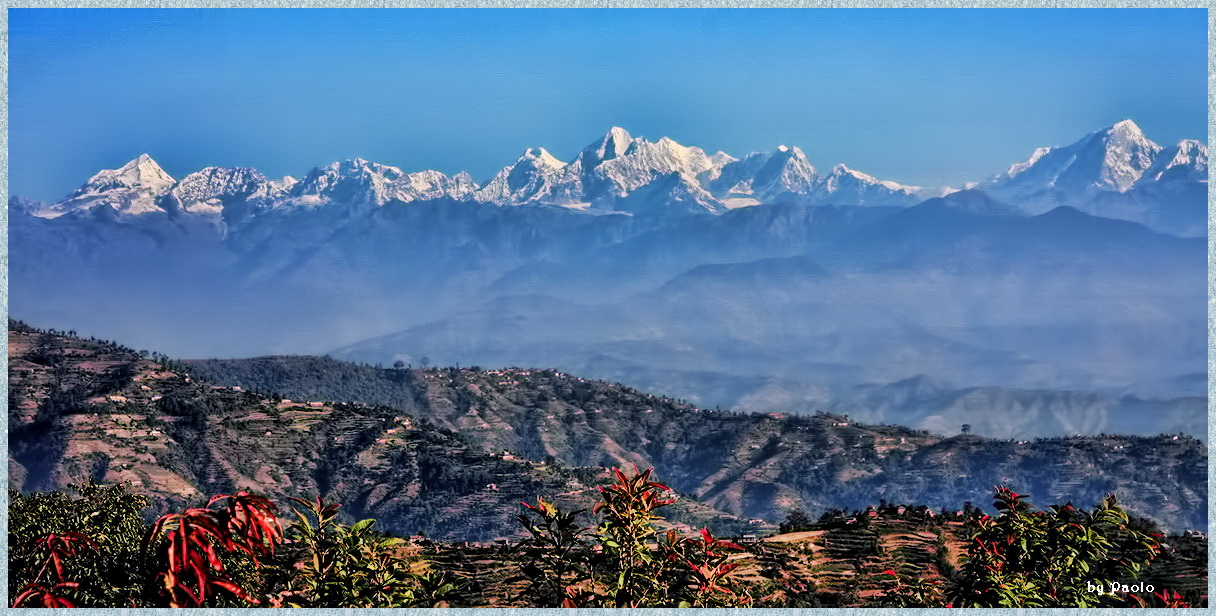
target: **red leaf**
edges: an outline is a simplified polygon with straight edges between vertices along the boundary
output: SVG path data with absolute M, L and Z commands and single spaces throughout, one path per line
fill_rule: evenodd
M 40 591 L 46 591 L 43 587 L 30 583 L 32 584 L 27 585 L 25 590 L 20 594 L 17 597 L 14 601 L 11 607 L 19 607 L 26 598 Z
M 227 580 L 213 580 L 212 583 L 216 586 L 227 590 L 239 598 L 253 604 L 260 604 L 259 600 L 253 597 L 237 585 Z

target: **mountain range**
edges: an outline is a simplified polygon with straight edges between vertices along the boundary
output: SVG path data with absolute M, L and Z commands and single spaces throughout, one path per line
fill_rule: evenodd
M 1134 122 L 1123 121 L 1064 146 L 1040 148 L 1007 170 L 957 189 L 907 186 L 837 165 L 823 174 L 797 146 L 738 157 L 662 140 L 648 141 L 615 127 L 566 163 L 536 147 L 482 184 L 466 173 L 410 172 L 358 158 L 273 181 L 254 169 L 210 167 L 175 180 L 146 155 L 96 175 L 56 204 L 10 197 L 10 312 L 35 324 L 71 328 L 184 357 L 222 357 L 321 352 L 358 361 L 551 367 L 725 408 L 803 412 L 827 410 L 947 432 L 967 422 L 979 433 L 1002 437 L 1150 430 L 1205 434 L 1206 292 L 1207 149 L 1195 140 L 1164 147 L 1149 140 Z
M 718 214 L 737 207 L 788 200 L 810 205 L 868 205 L 909 206 L 931 197 L 947 195 L 959 189 L 909 186 L 877 178 L 837 163 L 826 175 L 817 171 L 800 148 L 782 145 L 770 152 L 754 152 L 740 159 L 721 151 L 711 154 L 664 137 L 653 143 L 615 126 L 607 134 L 581 151 L 571 162 L 562 162 L 542 147 L 527 149 L 520 158 L 480 185 L 466 171 L 451 176 L 432 170 L 413 172 L 357 158 L 315 168 L 299 180 L 289 176 L 273 181 L 254 169 L 209 167 L 174 181 L 147 153 L 114 170 L 102 170 L 62 200 L 46 207 L 33 206 L 33 213 L 46 219 L 107 206 L 121 217 L 158 213 L 219 217 L 227 225 L 238 224 L 247 210 L 309 209 L 336 204 L 347 210 L 444 199 L 506 206 L 545 205 L 603 213 L 660 214 L 679 212 Z M 1153 224 L 1144 211 L 1137 218 L 1127 209 L 1104 204 L 1100 197 L 1123 194 L 1128 201 L 1144 200 L 1163 186 L 1206 182 L 1208 153 L 1205 144 L 1189 138 L 1167 148 L 1150 141 L 1133 121 L 1125 120 L 1067 146 L 1038 148 L 1028 159 L 987 180 L 968 184 L 1002 201 L 1016 204 L 1031 213 L 1040 213 L 1056 205 L 1068 205 L 1095 214 Z M 1192 235 L 1203 234 L 1202 219 L 1161 231 Z

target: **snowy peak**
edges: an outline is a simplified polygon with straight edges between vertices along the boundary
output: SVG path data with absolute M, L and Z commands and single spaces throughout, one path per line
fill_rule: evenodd
M 155 193 L 162 192 L 175 183 L 174 179 L 170 176 L 147 154 L 143 154 L 118 168 L 99 171 L 68 198 L 91 193 L 102 193 L 113 190 L 134 189 L 146 190 Z
M 681 194 L 690 195 L 704 192 L 699 179 L 710 177 L 719 167 L 701 148 L 684 146 L 666 136 L 654 142 L 632 137 L 622 129 L 614 127 L 604 139 L 586 149 L 572 165 L 567 181 L 574 182 L 576 177 L 582 188 L 583 201 L 602 203 L 602 208 L 610 208 L 614 200 L 621 199 L 663 177 L 673 175 L 681 186 Z M 600 159 L 600 152 L 612 155 Z M 656 193 L 653 198 L 662 198 Z
M 756 172 L 751 184 L 754 193 L 763 198 L 774 198 L 784 194 L 804 194 L 812 191 L 818 178 L 815 170 L 800 148 L 781 145 L 769 155 L 763 164 Z
M 396 196 L 395 183 L 406 176 L 399 168 L 371 162 L 361 158 L 354 158 L 315 168 L 292 188 L 292 195 L 299 205 L 320 205 L 327 202 L 337 202 L 353 205 L 371 205 L 380 206 Z
M 1156 182 L 1208 182 L 1208 149 L 1202 142 L 1192 139 L 1184 139 L 1177 144 L 1163 149 L 1155 158 L 1152 165 L 1140 178 L 1138 186 Z
M 104 190 L 110 188 L 145 188 L 155 192 L 162 191 L 175 183 L 174 179 L 159 166 L 146 152 L 117 169 L 101 171 L 93 176 L 84 186 L 98 190 Z
M 268 209 L 312 208 L 335 205 L 358 213 L 393 203 L 444 200 L 507 206 L 536 205 L 568 207 L 595 213 L 719 213 L 727 209 L 784 201 L 809 205 L 859 205 L 910 206 L 954 191 L 947 188 L 924 188 L 883 180 L 840 163 L 821 175 L 800 148 L 784 144 L 739 158 L 718 150 L 713 155 L 665 136 L 653 141 L 634 136 L 621 127 L 612 127 L 567 164 L 542 147 L 531 147 L 481 187 L 465 171 L 450 177 L 434 169 L 414 172 L 356 157 L 313 169 L 299 181 L 289 176 L 274 182 L 252 168 L 207 167 L 176 182 L 146 153 L 117 168 L 100 171 L 62 201 L 33 213 L 48 218 L 105 205 L 122 217 L 148 213 L 222 214 L 225 222 L 239 221 Z M 1207 183 L 1207 146 L 1189 139 L 1164 149 L 1147 138 L 1136 122 L 1125 120 L 1086 135 L 1071 145 L 1036 148 L 1027 159 L 982 183 L 966 184 L 1033 214 L 1063 205 L 1084 209 L 1091 200 L 1115 194 L 1128 198 L 1100 206 L 1103 215 L 1128 217 L 1144 186 L 1162 184 L 1159 189 L 1189 195 L 1199 189 L 1189 183 Z
M 599 140 L 586 148 L 580 158 L 593 161 L 597 163 L 623 156 L 634 142 L 634 138 L 623 128 L 614 126 Z
M 1013 178 L 1033 167 L 1044 157 L 1051 153 L 1056 148 L 1050 147 L 1041 147 L 1036 149 L 1026 161 L 1011 165 L 1004 175 L 1005 178 Z
M 38 212 L 38 216 L 52 218 L 74 211 L 91 210 L 97 207 L 108 207 L 114 210 L 121 216 L 130 216 L 153 212 L 165 212 L 156 203 L 158 197 L 166 193 L 176 182 L 148 154 L 143 154 L 118 168 L 99 171 L 84 184 L 59 202 Z
M 185 176 L 170 192 L 188 209 L 195 204 L 209 203 L 216 206 L 221 205 L 223 201 L 239 200 L 268 200 L 283 196 L 286 192 L 281 185 L 271 181 L 255 169 L 243 167 L 230 168 L 218 167 L 208 167 Z
M 1147 138 L 1137 124 L 1130 120 L 1123 120 L 1107 128 L 1094 132 L 1068 146 L 1037 148 L 1027 161 L 1011 166 L 1008 171 L 993 178 L 983 187 L 999 199 L 1016 202 L 1046 191 L 1088 196 L 1103 192 L 1125 192 L 1131 189 L 1153 165 L 1162 148 Z
M 894 181 L 882 180 L 853 169 L 842 163 L 834 166 L 829 174 L 816 183 L 811 193 L 817 201 L 825 203 L 859 205 L 907 206 L 935 193 L 940 194 L 941 190 L 902 185 Z
M 477 201 L 510 205 L 544 202 L 560 204 L 569 200 L 563 185 L 573 183 L 564 179 L 567 164 L 555 157 L 543 147 L 530 148 L 512 165 L 503 169 L 489 182 L 473 195 Z
M 517 165 L 526 161 L 537 168 L 560 169 L 567 165 L 555 157 L 544 148 L 540 147 L 538 148 L 529 148 L 517 162 Z
M 1058 182 L 1077 185 L 1085 183 L 1092 189 L 1124 192 L 1130 189 L 1153 163 L 1154 158 L 1162 150 L 1160 146 L 1146 138 L 1140 127 L 1130 120 L 1124 120 L 1103 131 L 1097 133 L 1078 150 L 1076 161 L 1059 176 Z
M 449 197 L 469 198 L 477 187 L 467 174 L 450 177 L 438 171 L 426 170 L 407 174 L 397 167 L 373 162 L 359 157 L 316 168 L 291 188 L 290 194 L 292 205 L 311 207 L 332 203 L 361 207 L 378 207 L 390 202 L 408 202 Z

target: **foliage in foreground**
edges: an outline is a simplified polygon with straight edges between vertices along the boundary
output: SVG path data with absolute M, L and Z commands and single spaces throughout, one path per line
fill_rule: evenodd
M 141 549 L 147 528 L 140 514 L 149 503 L 145 497 L 129 493 L 122 485 L 102 486 L 74 486 L 63 492 L 22 493 L 11 489 L 9 493 L 9 587 L 17 598 L 13 605 L 64 605 L 125 607 L 140 604 L 146 578 Z M 20 593 L 37 588 L 44 589 L 23 597 Z M 52 566 L 44 571 L 48 560 Z
M 149 529 L 140 516 L 147 499 L 127 493 L 121 486 L 71 488 L 78 498 L 62 493 L 10 494 L 10 587 L 17 591 L 12 607 L 223 607 L 227 606 L 308 607 L 426 607 L 440 605 L 458 589 L 412 562 L 402 540 L 384 537 L 373 530 L 374 520 L 364 520 L 349 526 L 335 521 L 338 506 L 295 499 L 299 521 L 283 531 L 276 506 L 265 498 L 243 492 L 212 497 L 205 505 L 163 515 Z
M 1119 506 L 1114 495 L 1109 495 L 1089 513 L 1069 504 L 1053 506 L 1044 511 L 1034 510 L 1022 495 L 1002 486 L 996 488 L 993 504 L 998 516 L 981 515 L 975 518 L 966 556 L 950 583 L 944 589 L 921 580 L 905 580 L 889 570 L 883 573 L 891 578 L 891 588 L 885 597 L 891 604 L 903 606 L 992 607 L 1146 607 L 1150 606 L 1186 607 L 1176 592 L 1137 594 L 1142 586 L 1135 584 L 1161 549 L 1156 537 L 1131 527 L 1128 514 Z
M 149 525 L 140 517 L 147 500 L 118 486 L 78 486 L 65 493 L 10 493 L 9 580 L 13 607 L 437 607 L 468 604 L 468 586 L 449 572 L 434 570 L 407 541 L 376 533 L 374 520 L 340 524 L 337 504 L 292 499 L 294 521 L 285 525 L 274 503 L 246 492 L 212 497 L 205 505 L 169 513 Z M 819 600 L 808 580 L 794 577 L 774 554 L 759 548 L 757 562 L 762 577 L 795 592 L 773 604 L 766 588 L 739 579 L 743 548 L 703 530 L 693 537 L 659 530 L 660 510 L 675 501 L 670 489 L 652 479 L 650 469 L 630 475 L 613 468 L 614 482 L 600 488 L 600 499 L 591 510 L 565 511 L 541 497 L 518 517 L 530 536 L 511 555 L 519 565 L 517 602 L 540 607 L 790 607 Z M 873 576 L 886 590 L 866 602 L 894 606 L 1015 607 L 1187 607 L 1178 592 L 1135 587 L 1161 548 L 1153 529 L 1132 521 L 1111 495 L 1089 512 L 1068 504 L 1037 511 L 1018 493 L 1000 486 L 995 493 L 995 518 L 976 512 L 960 568 L 946 571 L 946 579 L 906 578 L 889 569 Z

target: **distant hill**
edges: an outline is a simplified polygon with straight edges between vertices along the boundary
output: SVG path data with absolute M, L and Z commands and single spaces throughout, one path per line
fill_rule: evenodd
M 748 414 L 701 409 L 682 401 L 651 395 L 617 384 L 580 378 L 551 370 L 387 369 L 314 357 L 267 357 L 242 360 L 187 361 L 192 372 L 220 383 L 290 396 L 398 405 L 443 428 L 460 433 L 484 451 L 509 451 L 537 461 L 548 457 L 573 466 L 636 465 L 653 468 L 671 487 L 739 517 L 780 521 L 787 509 L 865 508 L 881 499 L 955 509 L 967 501 L 986 503 L 994 485 L 1005 484 L 1030 495 L 1034 502 L 1093 505 L 1107 492 L 1116 492 L 1129 509 L 1175 530 L 1207 527 L 1206 446 L 1194 438 L 1178 435 L 1143 437 L 1109 435 L 1016 441 L 990 439 L 968 434 L 948 438 L 897 426 L 859 424 L 842 415 Z

